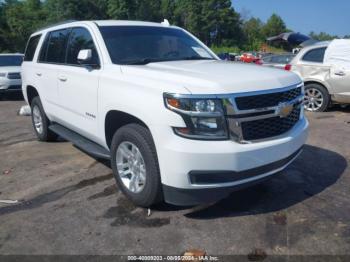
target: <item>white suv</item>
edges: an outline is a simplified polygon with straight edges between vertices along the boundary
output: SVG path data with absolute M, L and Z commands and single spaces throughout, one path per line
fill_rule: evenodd
M 21 66 L 23 59 L 23 55 L 21 54 L 0 54 L 0 94 L 5 93 L 12 92 L 21 91 Z
M 261 181 L 281 171 L 298 156 L 307 137 L 308 123 L 304 116 L 302 105 L 304 91 L 301 79 L 295 74 L 285 71 L 220 61 L 212 51 L 191 34 L 178 27 L 155 23 L 122 21 L 86 21 L 58 25 L 34 33 L 29 40 L 23 65 L 23 93 L 32 110 L 32 120 L 39 140 L 44 141 L 55 139 L 58 134 L 96 158 L 110 159 L 114 175 L 121 190 L 137 205 L 149 206 L 162 200 L 177 205 L 192 205 L 219 200 L 229 195 L 232 191 Z

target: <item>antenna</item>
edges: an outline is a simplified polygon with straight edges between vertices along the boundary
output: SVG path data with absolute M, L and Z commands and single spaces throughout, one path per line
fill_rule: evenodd
M 161 22 L 161 25 L 168 27 L 170 26 L 170 24 L 168 20 L 166 19 L 165 18 L 163 22 Z

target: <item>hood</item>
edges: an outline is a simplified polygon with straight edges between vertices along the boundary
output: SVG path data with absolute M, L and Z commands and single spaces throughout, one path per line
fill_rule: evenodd
M 21 67 L 19 66 L 0 66 L 0 72 L 13 73 L 20 73 L 21 71 Z
M 123 73 L 137 76 L 139 80 L 145 78 L 155 80 L 184 88 L 190 93 L 195 94 L 214 94 L 235 93 L 257 91 L 291 86 L 301 82 L 301 80 L 296 74 L 278 69 L 267 68 L 255 65 L 228 62 L 217 60 L 199 60 L 195 61 L 175 61 L 169 62 L 151 63 L 147 65 L 137 66 L 122 66 Z M 168 92 L 166 89 L 164 92 Z

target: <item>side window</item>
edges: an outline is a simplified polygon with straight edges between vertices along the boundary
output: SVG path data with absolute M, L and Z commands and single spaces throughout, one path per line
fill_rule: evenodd
M 37 35 L 32 37 L 31 37 L 28 42 L 25 52 L 24 61 L 32 61 L 38 44 L 41 37 L 41 35 Z
M 91 63 L 96 65 L 99 64 L 99 59 L 96 48 L 93 41 L 92 37 L 88 30 L 84 28 L 73 28 L 71 32 L 68 46 L 67 59 L 67 64 L 73 65 L 77 65 L 79 64 L 77 58 L 80 51 L 81 50 L 87 49 L 91 49 L 92 51 L 92 59 Z
M 49 32 L 46 36 L 44 41 L 41 47 L 41 48 L 38 61 L 41 62 L 46 62 L 47 52 L 48 43 L 50 38 L 50 34 Z
M 325 55 L 326 48 L 319 48 L 308 51 L 303 57 L 302 60 L 305 61 L 312 62 L 323 63 L 324 59 L 324 55 Z
M 65 62 L 65 57 L 66 51 L 69 32 L 71 30 L 67 29 L 65 29 L 56 31 L 50 33 L 47 49 L 46 59 L 43 60 L 50 63 L 57 63 L 61 64 Z

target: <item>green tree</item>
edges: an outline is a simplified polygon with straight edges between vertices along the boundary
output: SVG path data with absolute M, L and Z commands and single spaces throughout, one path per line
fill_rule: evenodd
M 246 41 L 246 49 L 251 50 L 258 50 L 265 41 L 262 29 L 264 25 L 262 21 L 260 19 L 256 18 L 251 18 L 243 24 L 243 30 Z
M 7 28 L 5 16 L 4 4 L 2 3 L 0 3 L 0 52 L 7 50 L 7 39 L 6 35 L 7 33 L 6 26 Z
M 107 12 L 110 18 L 114 19 L 125 20 L 131 20 L 136 19 L 137 0 L 109 0 L 108 3 L 108 7 Z
M 175 0 L 162 0 L 161 3 L 161 7 L 160 14 L 162 17 L 162 19 L 167 19 L 172 22 L 173 22 L 175 18 L 176 2 Z
M 151 1 L 147 0 L 108 0 L 108 12 L 109 16 L 113 19 L 126 20 L 134 20 L 149 21 L 160 22 L 161 18 L 162 5 L 161 0 L 155 0 Z
M 331 35 L 327 33 L 323 32 L 318 33 L 318 34 L 314 32 L 311 32 L 309 35 L 311 38 L 319 41 L 327 41 L 332 40 L 338 38 L 339 38 L 339 37 L 335 35 Z
M 7 40 L 9 43 L 8 47 L 10 51 L 20 52 L 24 52 L 25 45 L 31 33 L 32 33 L 40 27 L 45 23 L 45 14 L 42 8 L 43 3 L 39 0 L 28 0 L 26 1 L 13 1 L 5 3 L 5 7 L 4 9 L 5 13 L 6 23 L 5 27 L 7 31 L 6 34 Z
M 174 20 L 176 24 L 185 28 L 195 35 L 208 45 L 227 45 L 232 46 L 240 44 L 242 37 L 241 23 L 239 14 L 232 8 L 230 0 L 205 0 L 201 1 L 191 0 L 180 0 L 176 2 L 176 7 L 174 13 Z
M 107 2 L 100 0 L 46 0 L 44 4 L 44 8 L 47 15 L 46 23 L 55 23 L 68 20 L 89 20 L 104 19 L 108 18 L 107 13 Z
M 281 17 L 276 14 L 273 14 L 268 20 L 262 29 L 262 32 L 265 38 L 277 35 L 285 32 L 288 31 L 285 23 Z

